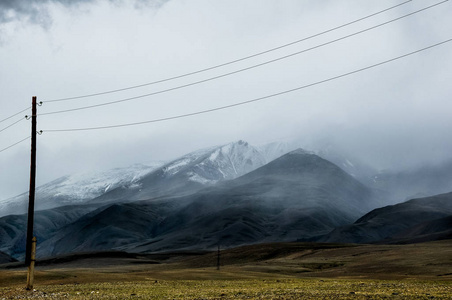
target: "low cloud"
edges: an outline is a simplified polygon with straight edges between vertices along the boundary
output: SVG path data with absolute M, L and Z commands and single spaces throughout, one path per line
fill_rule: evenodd
M 52 23 L 52 17 L 49 11 L 49 5 L 61 5 L 70 8 L 74 8 L 88 4 L 96 4 L 98 0 L 5 0 L 0 2 L 0 25 L 3 24 L 13 22 L 28 22 L 33 24 L 37 24 L 47 29 Z M 169 0 L 135 0 L 134 7 L 140 9 L 148 6 L 159 7 Z M 123 4 L 127 1 L 121 0 L 108 0 L 111 4 L 119 5 Z

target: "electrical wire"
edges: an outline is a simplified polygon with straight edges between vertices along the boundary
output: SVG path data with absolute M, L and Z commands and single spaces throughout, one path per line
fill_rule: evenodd
M 0 150 L 0 152 L 2 152 L 21 143 L 30 138 L 32 136 L 29 136 L 25 138 L 7 147 Z
M 357 35 L 383 26 L 432 8 L 449 1 L 450 0 L 445 0 L 440 2 L 416 11 L 391 20 L 385 22 L 336 39 L 325 43 L 321 44 L 287 55 L 274 59 L 258 64 L 231 72 L 212 77 L 183 85 L 146 94 L 113 101 L 92 105 L 69 109 L 38 114 L 41 116 L 64 113 L 93 108 L 109 105 L 125 102 L 156 95 L 192 86 L 211 81 L 256 68 L 301 54 L 325 46 Z
M 0 132 L 2 132 L 7 129 L 24 120 L 26 118 L 23 118 L 19 119 L 19 120 L 15 122 L 0 130 Z
M 11 116 L 4 119 L 0 120 L 0 124 L 1 123 L 18 115 L 32 108 L 30 107 L 32 106 L 28 107 L 27 108 L 20 111 L 19 112 L 12 115 Z
M 65 101 L 98 96 L 113 93 L 129 90 L 165 82 L 197 74 L 239 62 L 275 51 L 313 38 L 320 36 L 361 21 L 383 13 L 406 4 L 413 0 L 409 0 L 404 2 L 369 15 L 344 24 L 327 30 L 292 42 L 279 46 L 254 54 L 210 67 L 164 79 L 159 80 L 152 82 L 142 84 L 118 89 L 107 91 L 77 96 L 64 98 L 54 99 L 45 101 L 46 103 Z
M 64 129 L 58 129 L 42 130 L 42 132 L 65 132 L 82 131 L 106 129 L 138 125 L 165 121 L 192 116 L 208 113 L 221 110 L 243 105 L 264 100 L 265 99 L 271 98 L 296 91 L 331 81 L 351 75 L 395 61 L 418 53 L 444 44 L 452 41 L 452 38 L 444 41 L 394 58 L 384 61 L 362 68 L 326 79 L 277 93 L 253 99 L 228 105 L 210 109 L 186 114 L 163 118 L 139 122 L 106 126 L 82 128 Z

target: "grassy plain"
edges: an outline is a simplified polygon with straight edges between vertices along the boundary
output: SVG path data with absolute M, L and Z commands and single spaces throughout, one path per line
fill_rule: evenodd
M 68 256 L 41 262 L 37 267 L 34 292 L 24 290 L 26 275 L 25 269 L 12 265 L 4 265 L 0 271 L 0 299 L 46 298 L 51 299 L 322 299 L 452 299 L 452 240 L 411 245 L 335 245 L 296 243 L 281 243 L 241 247 L 222 251 L 220 257 L 221 265 L 220 270 L 216 269 L 216 253 L 189 253 L 134 255 L 116 253 L 108 254 Z

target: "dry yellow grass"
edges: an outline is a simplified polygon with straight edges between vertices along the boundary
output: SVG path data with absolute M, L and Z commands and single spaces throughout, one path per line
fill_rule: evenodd
M 42 298 L 59 299 L 67 298 L 72 299 L 390 299 L 450 299 L 452 292 L 452 286 L 450 282 L 392 281 L 364 280 L 352 279 L 309 279 L 289 278 L 218 280 L 168 280 L 158 281 L 151 278 L 144 281 L 127 281 L 57 285 L 38 285 L 33 293 L 18 287 L 0 288 L 0 299 Z
M 100 258 L 85 257 L 36 267 L 35 292 L 25 291 L 26 272 L 24 268 L 0 269 L 0 299 L 48 298 L 53 299 L 255 299 L 452 299 L 452 241 L 438 242 L 403 246 L 373 245 L 349 246 L 294 243 L 270 244 L 238 248 L 223 251 L 221 255 L 222 266 L 220 271 L 216 270 L 216 253 L 193 255 L 158 255 L 131 257 Z

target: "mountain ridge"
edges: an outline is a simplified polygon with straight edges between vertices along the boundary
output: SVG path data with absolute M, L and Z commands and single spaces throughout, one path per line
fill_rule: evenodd
M 405 204 L 381 207 L 387 202 L 385 194 L 371 189 L 341 167 L 313 152 L 298 148 L 273 159 L 294 145 L 273 143 L 263 147 L 255 147 L 241 140 L 236 142 L 195 151 L 155 167 L 135 165 L 122 178 L 120 169 L 95 180 L 85 179 L 71 181 L 80 186 L 72 187 L 68 182 L 68 178 L 63 177 L 44 186 L 53 196 L 63 191 L 86 189 L 86 194 L 91 193 L 90 186 L 102 190 L 102 194 L 96 197 L 72 201 L 70 197 L 55 202 L 59 205 L 70 204 L 36 212 L 36 234 L 39 239 L 39 255 L 54 255 L 76 251 L 105 251 L 116 250 L 147 253 L 156 251 L 214 249 L 220 242 L 226 247 L 265 242 L 293 241 L 297 240 L 363 243 L 405 243 L 450 237 L 450 220 L 448 210 L 441 210 L 438 205 L 431 209 L 421 200 L 414 199 Z M 26 215 L 9 215 L 0 218 L 0 251 L 19 259 L 23 254 Z M 356 169 L 353 163 L 341 156 L 336 156 L 338 161 Z M 114 184 L 109 184 L 108 178 L 115 178 Z M 385 219 L 385 211 L 394 217 Z M 448 207 L 449 202 L 444 199 L 443 207 Z
M 347 243 L 397 243 L 403 240 L 421 238 L 415 236 L 422 233 L 415 233 L 421 231 L 428 225 L 443 219 L 443 222 L 448 222 L 451 215 L 452 217 L 452 192 L 429 197 L 413 199 L 399 204 L 387 206 L 373 210 L 360 218 L 352 224 L 334 229 L 332 232 L 316 240 L 322 242 L 337 242 L 339 241 Z M 430 230 L 430 233 L 437 234 L 438 232 Z M 427 241 L 428 237 L 425 236 L 422 240 Z M 424 234 L 429 233 L 424 230 Z M 447 236 L 447 232 L 443 233 Z
M 368 203 L 371 199 L 371 192 L 352 177 L 333 164 L 313 154 L 309 154 L 305 151 L 297 150 L 231 181 L 226 181 L 219 185 L 206 188 L 192 194 L 166 199 L 133 202 L 112 205 L 92 213 L 63 228 L 50 239 L 41 243 L 40 252 L 50 256 L 73 251 L 98 251 L 110 249 L 132 252 L 150 252 L 170 250 L 209 249 L 220 243 L 225 247 L 261 242 L 296 240 L 301 237 L 309 237 L 329 232 L 336 227 L 353 221 L 368 209 Z M 344 207 L 346 195 L 356 198 L 354 206 L 363 207 Z M 325 184 L 321 181 L 333 180 L 336 176 L 347 177 L 338 181 L 344 184 Z M 357 195 L 355 186 L 361 186 L 363 194 Z M 292 165 L 293 169 L 287 169 L 286 165 Z M 262 188 L 262 180 L 267 182 Z M 300 180 L 308 181 L 304 185 Z M 298 169 L 306 168 L 305 172 Z

